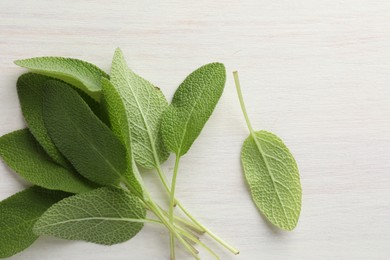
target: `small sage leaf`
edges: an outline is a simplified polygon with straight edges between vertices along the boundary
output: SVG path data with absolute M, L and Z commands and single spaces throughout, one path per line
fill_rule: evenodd
M 210 63 L 199 68 L 188 76 L 175 92 L 172 102 L 164 113 L 162 120 L 161 126 L 163 138 L 165 144 L 169 150 L 175 152 L 178 156 L 182 156 L 188 151 L 195 140 L 199 135 L 205 124 L 211 115 L 223 91 L 226 79 L 226 74 L 224 65 L 220 63 Z
M 132 166 L 132 159 L 131 140 L 129 124 L 128 124 L 126 112 L 123 102 L 119 94 L 115 88 L 109 80 L 102 78 L 102 99 L 101 103 L 103 112 L 109 123 L 111 129 L 115 135 L 116 135 L 126 148 L 127 152 L 127 162 L 128 166 L 125 175 L 126 179 L 130 182 L 132 189 L 131 191 L 138 195 L 144 194 L 141 186 L 134 174 Z
M 53 190 L 60 190 L 73 193 L 80 193 L 88 191 L 95 187 L 77 173 L 63 167 L 56 163 L 49 157 L 27 129 L 23 129 L 5 135 L 0 138 L 0 155 L 9 167 L 28 181 L 36 185 Z
M 297 224 L 300 213 L 302 192 L 297 164 L 289 150 L 282 141 L 282 140 L 273 134 L 265 131 L 259 131 L 250 135 L 244 142 L 241 154 L 241 159 L 244 171 L 245 177 L 247 181 L 254 201 L 256 205 L 264 215 L 268 218 L 270 222 L 282 229 L 289 230 L 294 229 Z
M 20 252 L 29 247 L 38 237 L 38 236 L 33 233 L 33 226 L 40 216 L 52 205 L 69 195 L 66 193 L 55 191 L 49 191 L 35 186 L 20 192 L 0 202 L 0 229 L 1 233 L 0 238 L 0 258 L 7 258 Z
M 117 49 L 113 59 L 111 71 L 111 81 L 120 95 L 124 103 L 131 131 L 132 147 L 135 161 L 140 165 L 146 168 L 156 168 L 157 165 L 167 160 L 169 154 L 163 144 L 160 133 L 160 120 L 163 112 L 167 108 L 168 104 L 162 92 L 149 82 L 136 74 L 127 67 L 126 62 L 120 49 Z
M 74 240 L 83 240 L 99 244 L 107 245 L 111 245 L 127 241 L 133 237 L 143 228 L 146 211 L 138 198 L 131 194 L 119 189 L 104 187 L 90 192 L 73 196 L 63 200 L 49 208 L 42 216 L 34 226 L 34 232 L 39 235 L 49 235 L 65 239 Z
M 88 179 L 99 184 L 104 185 L 117 184 L 127 169 L 126 151 L 123 145 L 108 127 L 100 121 L 100 120 L 77 93 L 66 85 L 57 81 L 47 81 L 44 89 L 45 93 L 43 114 L 45 124 L 50 136 L 59 150 L 71 163 L 79 173 Z
M 33 58 L 14 61 L 16 65 L 26 68 L 34 72 L 60 79 L 83 90 L 89 94 L 94 98 L 98 100 L 100 95 L 101 87 L 101 77 L 109 78 L 108 74 L 96 66 L 92 64 L 78 59 L 58 57 L 37 57 Z
M 241 155 L 241 159 L 245 177 L 248 183 L 251 194 L 254 201 L 259 210 L 264 214 L 271 223 L 280 228 L 286 230 L 292 230 L 296 227 L 299 217 L 301 208 L 302 192 L 297 164 L 292 154 L 280 138 L 273 134 L 265 131 L 254 131 L 251 125 L 245 106 L 238 77 L 236 70 L 233 74 L 240 103 L 250 134 L 243 144 Z

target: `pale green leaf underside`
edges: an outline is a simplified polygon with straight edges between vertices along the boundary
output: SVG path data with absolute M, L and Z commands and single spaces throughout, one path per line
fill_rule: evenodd
M 41 235 L 49 235 L 65 239 L 74 240 L 83 240 L 99 244 L 107 245 L 111 245 L 127 241 L 137 234 L 142 228 L 146 212 L 138 198 L 119 189 L 109 188 L 101 188 L 90 192 L 77 195 L 63 200 L 49 208 L 34 226 L 34 233 Z
M 222 94 L 226 79 L 226 74 L 224 65 L 220 63 L 210 63 L 199 68 L 189 75 L 183 82 L 176 91 L 171 104 L 165 112 L 162 118 L 161 126 L 163 138 L 165 144 L 169 150 L 174 152 L 180 156 L 184 155 L 188 151 L 195 140 L 199 135 L 205 124 L 211 115 Z
M 29 69 L 33 72 L 60 79 L 83 90 L 91 95 L 94 99 L 99 99 L 101 88 L 101 77 L 109 78 L 109 75 L 95 65 L 78 59 L 58 57 L 38 57 L 27 59 L 14 61 L 16 65 Z
M 23 129 L 5 135 L 0 138 L 0 155 L 9 167 L 28 181 L 34 184 L 48 189 L 65 191 L 75 193 L 81 193 L 91 190 L 94 186 L 77 173 L 64 168 L 55 162 L 49 157 L 27 129 Z
M 160 163 L 165 161 L 169 155 L 164 146 L 161 137 L 160 130 L 160 120 L 162 115 L 168 104 L 162 92 L 152 84 L 136 74 L 128 68 L 121 51 L 117 49 L 114 56 L 111 71 L 111 81 L 122 98 L 127 114 L 129 125 L 131 130 L 132 148 L 135 161 L 140 165 L 146 168 L 154 168 Z
M 126 150 L 119 140 L 108 127 L 97 118 L 88 106 L 76 92 L 63 83 L 56 81 L 48 81 L 45 86 L 44 111 L 44 122 L 50 136 L 61 153 L 66 157 L 79 173 L 90 180 L 102 185 L 117 184 L 127 169 L 126 154 Z
M 38 219 L 51 205 L 68 196 L 66 193 L 50 191 L 37 187 L 31 187 L 10 197 L 5 200 L 0 202 L 0 229 L 1 233 L 0 238 L 0 258 L 6 258 L 16 254 L 22 251 L 31 245 L 38 237 L 38 236 L 33 233 L 33 226 Z
M 254 202 L 261 212 L 267 217 L 270 222 L 279 227 L 286 230 L 293 230 L 297 224 L 300 214 L 302 193 L 298 168 L 295 160 L 290 152 L 280 138 L 273 134 L 265 131 L 254 132 L 255 140 L 251 134 L 245 141 L 241 153 L 241 158 L 245 176 L 249 186 Z
M 23 115 L 30 131 L 48 154 L 53 160 L 63 166 L 67 167 L 68 163 L 61 153 L 57 149 L 48 134 L 43 120 L 43 97 L 44 93 L 43 91 L 45 82 L 53 79 L 49 77 L 32 73 L 28 73 L 19 77 L 17 84 L 18 95 Z
M 103 78 L 102 83 L 102 98 L 101 105 L 111 129 L 115 135 L 116 135 L 126 148 L 127 152 L 127 169 L 125 175 L 126 179 L 130 182 L 134 192 L 139 195 L 143 193 L 141 186 L 135 176 L 132 167 L 132 156 L 130 130 L 124 105 L 119 94 L 115 88 L 109 80 Z

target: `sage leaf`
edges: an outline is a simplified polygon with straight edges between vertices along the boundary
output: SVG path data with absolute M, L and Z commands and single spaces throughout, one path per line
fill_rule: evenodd
M 159 164 L 163 162 L 168 158 L 169 154 L 163 144 L 160 132 L 160 120 L 163 112 L 167 108 L 168 104 L 162 92 L 152 84 L 136 74 L 127 67 L 126 62 L 120 49 L 116 49 L 114 56 L 111 71 L 111 81 L 120 95 L 124 103 L 131 131 L 132 144 L 132 148 L 134 156 L 134 160 L 140 165 L 146 168 L 156 168 Z
M 109 80 L 102 78 L 102 99 L 101 103 L 103 112 L 106 116 L 108 122 L 112 131 L 119 139 L 126 148 L 127 152 L 127 164 L 128 166 L 125 175 L 126 179 L 129 180 L 132 189 L 131 191 L 138 195 L 144 194 L 142 188 L 133 171 L 132 165 L 132 158 L 131 141 L 130 130 L 128 122 L 125 108 L 121 98 L 119 94 L 115 88 Z
M 102 107 L 110 127 L 110 128 L 123 144 L 131 155 L 131 144 L 130 129 L 125 108 L 122 100 L 119 94 L 116 89 L 109 80 L 103 78 L 102 83 L 102 98 L 101 105 Z
M 108 127 L 103 123 L 100 120 L 77 93 L 66 85 L 57 81 L 47 81 L 44 91 L 45 92 L 43 112 L 44 122 L 50 136 L 61 153 L 66 157 L 79 173 L 88 179 L 99 184 L 104 185 L 117 184 L 127 169 L 126 151 L 123 145 Z
M 241 154 L 241 159 L 246 179 L 252 194 L 252 197 L 256 205 L 270 221 L 272 223 L 280 228 L 287 230 L 291 230 L 295 228 L 299 218 L 301 206 L 301 188 L 298 169 L 296 162 L 289 150 L 285 145 L 280 138 L 273 134 L 265 131 L 258 131 L 250 135 L 244 142 Z
M 66 193 L 50 191 L 35 186 L 20 192 L 0 202 L 0 228 L 1 232 L 0 241 L 0 258 L 7 258 L 20 252 L 29 247 L 39 237 L 33 233 L 33 226 L 40 216 L 51 206 L 55 203 L 68 196 L 68 194 Z
M 210 63 L 199 68 L 189 75 L 183 82 L 175 92 L 172 102 L 164 113 L 161 124 L 162 133 L 164 142 L 169 150 L 175 152 L 176 155 L 180 156 L 184 155 L 188 151 L 195 140 L 199 135 L 205 124 L 211 115 L 222 94 L 226 79 L 226 74 L 224 65 L 220 63 Z
M 32 73 L 28 73 L 19 77 L 17 83 L 17 90 L 22 112 L 30 131 L 43 148 L 54 161 L 63 166 L 67 167 L 69 164 L 62 154 L 57 149 L 47 132 L 43 119 L 43 90 L 45 82 L 52 79 L 49 77 Z
M 27 129 L 23 129 L 5 135 L 0 138 L 0 155 L 4 161 L 9 167 L 28 181 L 36 185 L 53 190 L 60 190 L 73 193 L 79 193 L 86 192 L 94 188 L 94 185 L 75 172 L 64 168 L 55 162 L 49 157 Z
M 37 57 L 33 58 L 14 61 L 16 65 L 29 69 L 33 72 L 60 79 L 83 90 L 93 97 L 94 99 L 99 100 L 101 88 L 101 77 L 109 78 L 109 75 L 95 65 L 78 59 L 59 57 Z
M 258 208 L 267 218 L 271 223 L 280 228 L 286 230 L 293 230 L 296 226 L 299 218 L 301 207 L 302 191 L 297 163 L 289 150 L 279 137 L 269 132 L 263 131 L 254 131 L 248 117 L 242 95 L 237 72 L 233 72 L 240 102 L 250 133 L 248 138 L 244 142 L 241 153 L 241 159 L 245 177 L 252 195 L 253 200 Z
M 143 228 L 146 211 L 138 198 L 131 194 L 119 189 L 104 187 L 90 192 L 73 196 L 65 199 L 54 205 L 45 212 L 37 222 L 34 227 L 34 232 L 39 235 L 49 235 L 64 239 L 75 240 L 83 240 L 99 244 L 107 245 L 111 245 L 127 241 L 133 237 Z

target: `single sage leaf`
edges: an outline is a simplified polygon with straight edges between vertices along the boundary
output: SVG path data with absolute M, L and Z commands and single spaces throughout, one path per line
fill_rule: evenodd
M 256 205 L 264 215 L 268 218 L 270 222 L 279 227 L 286 230 L 291 230 L 296 227 L 300 213 L 302 192 L 297 164 L 289 150 L 285 145 L 280 138 L 273 134 L 265 131 L 259 131 L 250 135 L 244 142 L 241 154 L 241 159 L 245 175 L 247 181 L 254 201 Z
M 73 193 L 79 193 L 86 192 L 94 188 L 94 185 L 92 184 L 77 173 L 63 167 L 56 163 L 49 157 L 27 129 L 23 129 L 5 135 L 0 138 L 0 155 L 9 167 L 28 181 L 36 185 L 53 190 L 60 190 Z
M 226 74 L 224 65 L 220 63 L 210 63 L 199 68 L 188 76 L 175 92 L 172 102 L 164 113 L 161 124 L 161 129 L 164 142 L 169 150 L 175 152 L 178 156 L 182 156 L 188 151 L 195 140 L 199 135 L 205 124 L 211 115 L 222 94 L 226 79 Z
M 16 65 L 29 69 L 33 72 L 60 79 L 83 90 L 97 100 L 99 100 L 101 88 L 101 77 L 109 78 L 109 75 L 95 65 L 78 59 L 58 57 L 36 57 L 33 58 L 14 61 Z
M 126 111 L 122 100 L 119 94 L 116 89 L 109 80 L 103 78 L 102 83 L 102 98 L 101 105 L 106 117 L 110 127 L 113 132 L 120 140 L 129 152 L 131 155 L 131 141 L 129 124 L 128 123 Z
M 302 195 L 302 191 L 297 163 L 289 150 L 279 137 L 271 133 L 264 131 L 254 131 L 252 127 L 246 111 L 245 104 L 242 96 L 241 89 L 237 72 L 233 72 L 240 103 L 250 134 L 244 142 L 241 153 L 241 159 L 245 177 L 248 183 L 251 194 L 254 201 L 259 210 L 264 214 L 271 223 L 280 228 L 286 230 L 292 230 L 296 227 L 300 215 Z
M 45 82 L 52 79 L 52 78 L 46 76 L 33 73 L 28 73 L 19 77 L 17 83 L 17 90 L 22 112 L 30 131 L 48 154 L 54 161 L 63 166 L 67 167 L 69 164 L 63 155 L 57 149 L 47 132 L 43 119 L 43 96 L 44 94 L 43 90 Z
M 115 88 L 109 80 L 102 78 L 102 100 L 101 102 L 103 114 L 105 115 L 112 131 L 119 139 L 126 148 L 127 152 L 127 164 L 128 166 L 126 171 L 125 176 L 128 181 L 133 189 L 131 191 L 138 195 L 144 194 L 142 188 L 133 171 L 132 164 L 132 159 L 131 140 L 129 124 L 128 124 L 126 111 L 122 100 L 119 94 Z
M 49 191 L 35 186 L 20 192 L 0 202 L 0 258 L 7 258 L 20 252 L 29 247 L 38 237 L 38 236 L 33 233 L 33 226 L 40 216 L 52 205 L 69 195 L 66 193 L 55 191 Z
M 140 165 L 146 168 L 156 168 L 157 165 L 163 162 L 168 158 L 169 154 L 163 144 L 160 132 L 160 120 L 163 112 L 167 108 L 168 104 L 162 92 L 152 84 L 136 74 L 128 68 L 122 53 L 120 49 L 117 49 L 114 56 L 111 71 L 111 81 L 120 95 L 124 103 L 131 131 L 132 144 L 132 148 L 135 161 Z
M 46 211 L 34 226 L 34 232 L 39 235 L 49 235 L 65 239 L 74 240 L 83 240 L 99 244 L 107 245 L 111 245 L 127 241 L 133 237 L 143 228 L 146 211 L 139 199 L 135 196 L 120 189 L 104 187 L 90 192 L 73 196 L 65 199 L 54 205 Z
M 43 112 L 45 125 L 50 136 L 59 150 L 71 163 L 79 173 L 88 179 L 99 184 L 104 185 L 117 184 L 127 169 L 126 151 L 123 145 L 108 127 L 103 123 L 100 120 L 77 93 L 66 85 L 57 81 L 47 81 L 45 88 L 44 107 Z

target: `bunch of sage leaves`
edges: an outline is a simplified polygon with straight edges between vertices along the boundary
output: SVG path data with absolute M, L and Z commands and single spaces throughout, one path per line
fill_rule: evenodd
M 76 59 L 57 57 L 42 57 L 16 61 L 16 64 L 32 71 L 19 77 L 17 87 L 22 112 L 28 127 L 5 135 L 0 138 L 0 155 L 8 166 L 26 180 L 35 185 L 8 198 L 0 203 L 0 258 L 9 257 L 27 248 L 41 235 L 49 235 L 65 239 L 82 240 L 104 245 L 113 245 L 131 239 L 148 223 L 164 226 L 169 230 L 171 259 L 175 259 L 175 241 L 179 242 L 195 259 L 200 259 L 195 245 L 200 246 L 218 260 L 217 254 L 199 239 L 198 234 L 205 233 L 234 254 L 239 254 L 238 250 L 224 241 L 195 219 L 175 196 L 176 181 L 181 157 L 186 154 L 210 117 L 222 94 L 226 79 L 225 66 L 220 63 L 212 63 L 202 66 L 187 77 L 175 92 L 171 105 L 167 101 L 161 90 L 128 68 L 121 50 L 117 49 L 114 55 L 110 75 L 91 63 Z M 298 171 L 294 160 L 288 150 L 276 136 L 264 131 L 256 132 L 248 125 L 251 133 L 243 146 L 242 159 L 245 174 L 256 205 L 272 223 L 283 229 L 292 230 L 295 226 L 299 216 L 301 194 Z M 141 169 L 151 169 L 155 171 L 169 197 L 169 207 L 167 211 L 155 202 L 142 180 Z M 170 151 L 176 155 L 173 177 L 170 185 L 161 166 L 169 157 Z M 187 218 L 174 215 L 174 205 L 179 207 Z M 280 206 L 270 206 L 275 197 L 279 199 Z M 267 185 L 273 185 L 273 192 L 269 195 Z M 239 90 L 240 100 L 247 120 L 242 98 Z M 283 179 L 287 171 L 293 177 Z M 151 212 L 154 217 L 147 217 L 147 211 Z M 267 181 L 257 182 L 259 176 Z

